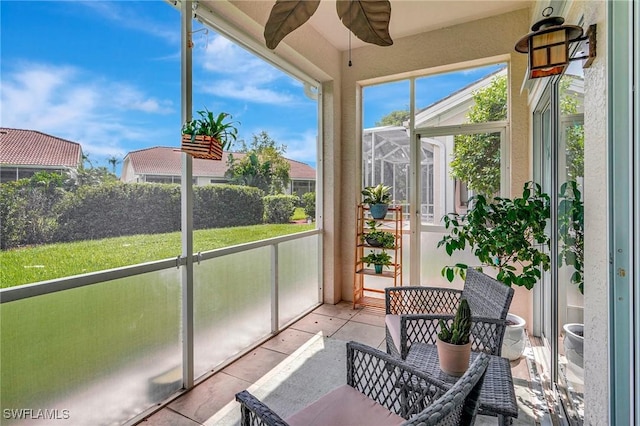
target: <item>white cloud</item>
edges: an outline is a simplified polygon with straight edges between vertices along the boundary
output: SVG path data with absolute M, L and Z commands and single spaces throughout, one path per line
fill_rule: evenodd
M 290 87 L 289 78 L 268 63 L 256 57 L 222 36 L 217 35 L 209 36 L 205 50 L 195 50 L 194 64 L 201 63 L 204 70 L 214 75 L 205 77 L 206 81 L 202 83 L 201 91 L 221 97 L 241 100 L 249 102 L 272 104 L 292 103 L 295 98 L 284 90 L 277 90 L 278 83 Z
M 169 43 L 178 44 L 180 40 L 180 36 L 179 27 L 175 28 L 169 27 L 164 23 L 154 21 L 150 15 L 148 5 L 138 4 L 138 2 L 89 1 L 87 2 L 77 2 L 78 5 L 91 9 L 92 13 L 99 15 L 101 19 L 105 19 L 114 22 L 120 26 L 127 29 L 149 34 L 158 38 L 163 39 Z M 154 2 L 160 7 L 166 7 L 169 5 L 162 2 Z
M 114 155 L 123 156 L 127 150 L 124 146 L 133 142 L 143 142 L 150 146 L 149 137 L 159 136 L 162 129 L 144 124 L 152 115 L 174 113 L 175 109 L 171 101 L 153 98 L 136 88 L 125 83 L 112 81 L 84 72 L 78 68 L 67 66 L 53 66 L 37 63 L 24 63 L 4 73 L 0 96 L 2 104 L 1 119 L 2 126 L 40 131 L 81 143 L 85 153 L 91 153 L 94 159 Z
M 286 157 L 310 164 L 314 164 L 317 160 L 317 135 L 318 133 L 316 129 L 308 129 L 300 134 L 286 136 L 282 141 L 287 147 Z

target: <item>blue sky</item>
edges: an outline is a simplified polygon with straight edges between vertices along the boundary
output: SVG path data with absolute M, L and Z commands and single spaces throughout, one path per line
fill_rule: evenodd
M 109 166 L 106 159 L 114 155 L 122 159 L 129 151 L 155 146 L 178 146 L 180 129 L 180 13 L 164 1 L 2 1 L 0 5 L 1 34 L 1 126 L 36 130 L 80 143 L 95 165 Z M 194 110 L 206 108 L 214 112 L 229 112 L 239 124 L 239 138 L 250 142 L 253 135 L 263 130 L 279 143 L 288 146 L 285 156 L 314 165 L 316 160 L 317 104 L 305 97 L 300 83 L 212 31 L 195 33 L 193 56 Z M 366 90 L 367 108 L 364 119 L 365 127 L 369 127 L 390 111 L 409 108 L 408 83 L 379 86 Z M 487 73 L 486 70 L 436 77 L 442 81 L 419 95 L 418 105 L 425 106 Z

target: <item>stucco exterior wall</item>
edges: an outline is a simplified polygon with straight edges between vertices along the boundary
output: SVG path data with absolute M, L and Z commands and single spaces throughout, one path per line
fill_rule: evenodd
M 584 318 L 585 330 L 584 350 L 585 372 L 585 425 L 607 425 L 610 396 L 608 380 L 610 363 L 608 354 L 609 346 L 608 326 L 609 310 L 609 249 L 607 229 L 608 219 L 608 210 L 605 206 L 608 198 L 608 158 L 606 141 L 608 136 L 607 105 L 608 66 L 607 61 L 607 9 L 605 1 L 587 1 L 573 5 L 584 14 L 584 28 L 593 23 L 597 24 L 597 57 L 590 68 L 584 70 L 585 81 L 584 114 L 585 143 L 584 162 L 585 176 L 584 180 L 585 224 Z
M 342 119 L 341 146 L 342 172 L 341 217 L 344 231 L 341 235 L 342 256 L 340 260 L 342 273 L 341 282 L 343 298 L 351 301 L 354 254 L 354 238 L 351 224 L 355 224 L 355 206 L 360 201 L 361 163 L 360 153 L 361 113 L 361 84 L 365 81 L 380 81 L 387 76 L 400 75 L 405 76 L 421 74 L 426 70 L 437 71 L 451 70 L 451 64 L 478 64 L 487 57 L 509 62 L 510 67 L 509 88 L 510 97 L 509 114 L 511 120 L 510 177 L 512 195 L 520 192 L 524 182 L 530 178 L 527 97 L 519 92 L 527 64 L 525 55 L 515 53 L 513 48 L 515 41 L 529 30 L 529 13 L 527 8 L 510 13 L 430 32 L 395 40 L 392 47 L 366 46 L 352 51 L 352 67 L 347 66 L 347 52 L 343 53 L 342 102 Z M 531 313 L 524 313 L 528 318 Z

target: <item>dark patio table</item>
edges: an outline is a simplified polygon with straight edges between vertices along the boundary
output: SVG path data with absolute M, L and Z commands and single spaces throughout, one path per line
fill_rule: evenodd
M 507 358 L 491 355 L 485 376 L 479 399 L 479 414 L 497 416 L 500 425 L 509 425 L 518 415 L 518 410 L 510 364 Z M 447 383 L 455 383 L 459 378 L 451 376 L 441 371 L 439 365 L 437 349 L 436 345 L 421 343 L 412 343 L 407 356 L 406 362 Z M 479 354 L 472 352 L 470 363 Z

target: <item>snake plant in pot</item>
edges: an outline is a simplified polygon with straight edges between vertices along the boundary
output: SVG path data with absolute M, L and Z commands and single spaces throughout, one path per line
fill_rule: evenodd
M 439 320 L 440 331 L 436 342 L 441 371 L 453 376 L 461 376 L 467 370 L 469 363 L 471 348 L 470 334 L 471 330 L 471 311 L 468 303 L 466 299 L 461 299 L 453 321 L 449 327 L 443 319 Z

